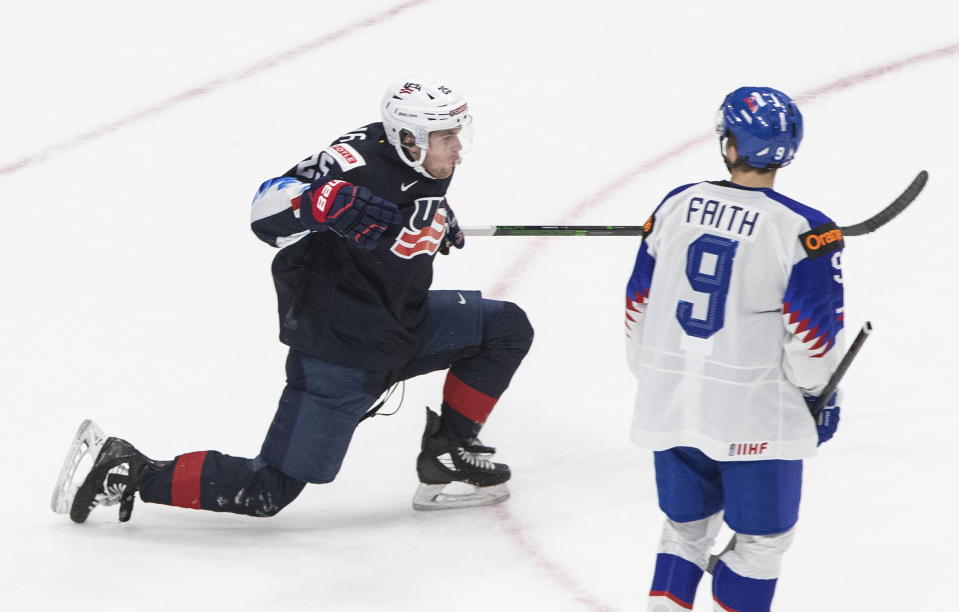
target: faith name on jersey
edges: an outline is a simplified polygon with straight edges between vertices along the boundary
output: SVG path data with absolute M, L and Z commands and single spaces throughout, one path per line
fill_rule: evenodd
M 685 223 L 737 236 L 751 241 L 761 215 L 760 211 L 739 203 L 728 203 L 713 199 L 706 199 L 702 197 L 691 197 L 686 205 Z

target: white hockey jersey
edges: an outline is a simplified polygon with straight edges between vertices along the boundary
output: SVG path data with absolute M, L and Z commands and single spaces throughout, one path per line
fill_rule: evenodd
M 669 193 L 650 218 L 626 292 L 627 359 L 638 381 L 632 441 L 657 451 L 679 446 L 695 447 L 716 460 L 800 459 L 816 454 L 816 427 L 802 396 L 819 394 L 841 358 L 843 342 L 842 233 L 826 215 L 769 189 L 747 188 L 725 181 L 685 185 Z

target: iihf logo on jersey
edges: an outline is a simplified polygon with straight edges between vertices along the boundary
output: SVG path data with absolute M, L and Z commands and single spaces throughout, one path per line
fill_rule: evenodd
M 765 442 L 751 443 L 730 443 L 728 453 L 729 456 L 745 455 L 762 455 L 769 449 L 769 443 L 764 441 Z
M 422 254 L 432 255 L 437 251 L 446 231 L 447 212 L 444 206 L 445 198 L 441 197 L 428 197 L 415 200 L 415 209 L 409 220 L 408 226 L 402 229 L 390 250 L 400 258 L 409 259 Z

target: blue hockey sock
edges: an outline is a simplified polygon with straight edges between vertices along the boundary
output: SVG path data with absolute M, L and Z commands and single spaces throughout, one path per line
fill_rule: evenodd
M 721 560 L 716 566 L 713 575 L 712 589 L 714 601 L 724 610 L 739 612 L 769 612 L 777 581 L 776 579 L 754 579 L 741 576 L 733 571 Z
M 697 587 L 703 572 L 697 565 L 676 555 L 659 553 L 657 557 L 650 597 L 665 597 L 685 608 L 692 609 Z

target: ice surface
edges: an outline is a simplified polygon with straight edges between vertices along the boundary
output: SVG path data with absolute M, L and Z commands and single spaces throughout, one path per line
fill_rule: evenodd
M 826 211 L 842 225 L 858 222 L 887 204 L 924 167 L 931 182 L 912 208 L 874 235 L 850 239 L 844 260 L 850 329 L 870 318 L 877 330 L 847 376 L 842 428 L 807 468 L 801 523 L 777 593 L 777 611 L 959 609 L 951 581 L 959 539 L 951 524 L 956 495 L 956 326 L 950 323 L 959 293 L 955 256 L 956 201 L 950 190 L 959 159 L 954 101 L 959 90 L 958 7 L 946 2 L 813 1 L 786 6 L 705 2 L 357 1 L 37 1 L 5 3 L 1 44 L 5 82 L 0 121 L 0 197 L 3 207 L 0 407 L 7 497 L 0 523 L 0 590 L 3 610 L 137 610 L 512 611 L 643 610 L 660 526 L 649 455 L 627 442 L 634 390 L 622 351 L 623 289 L 638 243 L 632 238 L 470 238 L 468 248 L 438 262 L 436 288 L 477 288 L 523 305 L 536 327 L 537 342 L 482 436 L 513 466 L 512 498 L 503 506 L 445 513 L 415 513 L 410 509 L 423 404 L 438 404 L 441 375 L 408 382 L 403 411 L 362 425 L 337 482 L 308 489 L 275 519 L 253 519 L 137 503 L 131 523 L 118 524 L 114 508 L 97 510 L 83 527 L 49 511 L 47 500 L 77 423 L 89 417 L 157 459 L 206 448 L 248 457 L 256 453 L 282 387 L 284 348 L 277 342 L 269 248 L 248 232 L 247 206 L 258 185 L 348 130 L 378 119 L 378 102 L 385 84 L 411 71 L 443 74 L 469 95 L 478 137 L 449 194 L 462 224 L 640 224 L 668 189 L 693 180 L 723 178 L 716 143 L 707 135 L 721 97 L 740 84 L 768 84 L 798 95 L 840 83 L 803 103 L 807 132 L 796 162 L 779 176 L 779 190 Z M 709 609 L 705 581 L 696 608 Z

